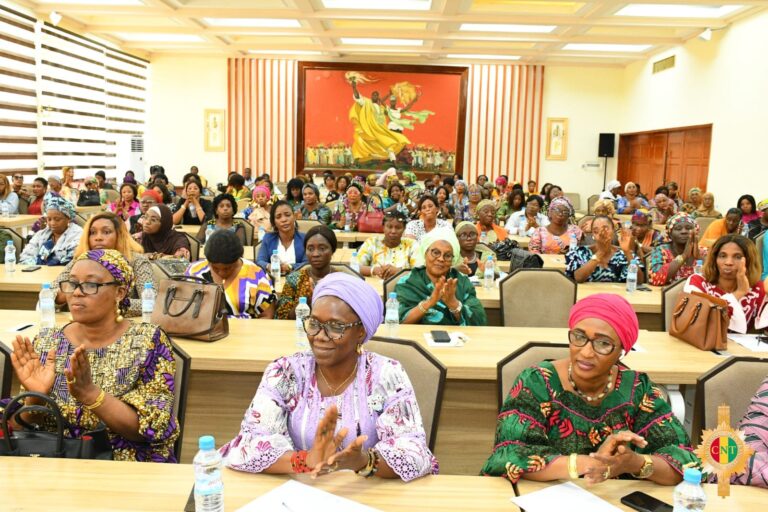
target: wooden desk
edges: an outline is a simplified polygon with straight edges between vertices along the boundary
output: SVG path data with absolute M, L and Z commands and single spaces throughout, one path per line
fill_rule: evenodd
M 5 265 L 0 265 L 0 305 L 7 309 L 35 309 L 39 293 L 44 282 L 54 282 L 64 267 L 62 266 L 44 266 L 33 272 L 21 272 L 22 265 L 17 264 L 15 272 L 8 274 L 5 270 Z
M 104 206 L 76 206 L 75 208 L 76 212 L 86 217 L 87 218 L 101 212 L 105 210 Z
M 565 255 L 541 254 L 544 264 L 543 268 L 550 268 L 565 271 L 566 266 L 565 261 Z M 332 263 L 349 263 L 352 255 L 353 249 L 345 248 L 338 248 L 333 256 Z M 497 264 L 500 270 L 508 273 L 510 268 L 510 261 L 498 261 Z
M 183 511 L 194 483 L 193 468 L 188 464 L 159 464 L 132 462 L 23 458 L 2 458 L 3 477 L 0 481 L 3 509 L 22 511 L 31 510 L 56 510 L 60 512 L 91 510 Z M 505 479 L 474 476 L 427 476 L 408 483 L 377 478 L 365 479 L 345 471 L 310 480 L 306 475 L 295 475 L 296 480 L 383 511 L 402 512 L 408 510 L 464 512 L 470 510 L 518 510 L 508 501 L 514 494 L 512 487 Z M 248 474 L 225 468 L 223 472 L 225 510 L 234 511 L 293 477 L 284 475 Z M 225 440 L 217 439 L 217 445 Z
M 40 217 L 35 215 L 28 215 L 18 214 L 5 219 L 0 218 L 0 227 L 13 228 L 21 232 L 21 236 L 27 236 L 28 232 L 28 228 L 32 226 Z
M 193 236 L 195 236 L 198 232 L 200 228 L 200 225 L 176 225 L 175 228 L 177 231 L 181 231 Z
M 621 504 L 620 498 L 635 491 L 641 491 L 671 505 L 673 504 L 673 486 L 661 486 L 649 481 L 627 480 L 611 480 L 588 488 L 582 479 L 575 482 L 593 494 L 609 502 L 621 510 L 632 511 L 632 509 Z M 768 500 L 768 491 L 757 487 L 737 485 L 730 485 L 730 497 L 726 498 L 717 497 L 717 484 L 703 484 L 707 497 L 706 512 L 726 512 L 756 510 L 764 509 Z M 517 485 L 521 496 L 563 481 L 546 483 L 527 480 L 520 480 Z

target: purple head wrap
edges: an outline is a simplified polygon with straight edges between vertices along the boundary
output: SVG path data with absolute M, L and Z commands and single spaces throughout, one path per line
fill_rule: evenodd
M 359 278 L 343 272 L 333 272 L 319 281 L 312 294 L 312 306 L 322 297 L 331 296 L 342 300 L 355 312 L 360 319 L 366 332 L 365 342 L 374 336 L 383 319 L 383 307 L 382 300 L 377 291 L 367 283 Z

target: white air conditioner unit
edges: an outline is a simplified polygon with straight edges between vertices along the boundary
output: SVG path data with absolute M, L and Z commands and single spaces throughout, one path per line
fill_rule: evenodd
M 137 182 L 141 183 L 145 181 L 144 172 L 144 140 L 142 136 L 135 135 L 131 137 L 130 152 L 130 169 L 134 172 Z

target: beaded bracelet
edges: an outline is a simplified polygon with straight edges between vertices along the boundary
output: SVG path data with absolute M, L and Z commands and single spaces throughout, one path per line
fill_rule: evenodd
M 368 478 L 374 476 L 378 470 L 378 464 L 380 460 L 379 454 L 373 449 L 367 450 L 368 462 L 365 467 L 355 472 L 359 475 Z
M 306 473 L 311 471 L 311 468 L 307 465 L 306 461 L 308 453 L 306 450 L 301 450 L 293 453 L 291 457 L 291 466 L 294 473 Z

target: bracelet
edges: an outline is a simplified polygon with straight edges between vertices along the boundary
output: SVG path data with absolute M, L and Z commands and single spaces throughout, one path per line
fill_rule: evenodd
M 291 466 L 294 473 L 306 473 L 311 471 L 311 468 L 307 465 L 306 461 L 308 453 L 306 450 L 294 451 L 291 457 Z
M 569 478 L 573 480 L 578 479 L 579 475 L 577 467 L 577 461 L 578 453 L 571 453 L 569 457 L 568 470 Z
M 449 312 L 453 314 L 458 314 L 462 311 L 463 305 L 464 304 L 460 301 L 459 300 L 457 307 L 454 309 L 450 309 L 449 307 Z
M 679 264 L 683 264 L 685 260 L 685 258 L 681 255 L 677 255 L 674 259 L 673 261 L 675 261 L 679 263 Z
M 427 314 L 428 311 L 422 306 L 423 301 L 420 301 L 417 305 L 418 309 L 420 310 L 422 314 Z
M 102 389 L 99 394 L 97 398 L 93 403 L 89 405 L 87 404 L 83 404 L 84 408 L 90 411 L 92 411 L 102 405 L 105 399 L 106 394 L 104 390 Z
M 367 451 L 368 461 L 365 467 L 355 472 L 358 475 L 367 478 L 374 476 L 378 470 L 378 466 L 380 459 L 379 454 L 372 448 Z

